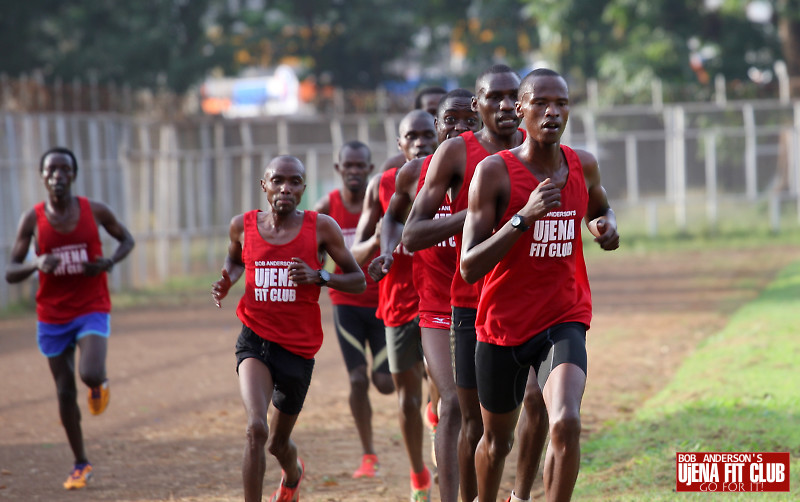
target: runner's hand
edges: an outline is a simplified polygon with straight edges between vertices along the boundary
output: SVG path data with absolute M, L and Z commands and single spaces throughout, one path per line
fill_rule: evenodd
M 393 258 L 391 254 L 386 255 L 380 255 L 372 260 L 368 268 L 368 272 L 371 278 L 376 282 L 380 281 L 390 270 L 393 263 Z
M 223 268 L 221 272 L 222 276 L 219 280 L 212 284 L 212 296 L 214 300 L 217 307 L 221 309 L 221 300 L 225 298 L 232 284 L 232 282 L 226 269 Z
M 57 256 L 53 254 L 43 254 L 45 255 L 38 256 L 36 260 L 36 266 L 38 270 L 44 273 L 48 274 L 53 273 L 60 264 L 62 260 Z
M 292 264 L 288 266 L 288 278 L 296 284 L 317 284 L 319 280 L 319 274 L 317 270 L 312 268 L 301 259 L 296 257 L 292 259 Z
M 98 275 L 103 272 L 109 272 L 112 268 L 114 264 L 113 260 L 109 258 L 101 257 L 92 262 L 83 262 L 84 270 L 84 274 L 88 276 L 94 276 Z

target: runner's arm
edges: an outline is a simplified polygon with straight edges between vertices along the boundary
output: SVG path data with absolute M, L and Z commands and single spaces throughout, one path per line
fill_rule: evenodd
M 228 252 L 221 273 L 221 278 L 212 285 L 212 296 L 217 306 L 221 308 L 221 300 L 226 297 L 232 285 L 237 282 L 246 269 L 242 259 L 242 243 L 244 231 L 244 215 L 240 214 L 232 218 L 229 229 L 229 239 Z
M 118 241 L 118 245 L 115 251 L 111 257 L 96 258 L 90 262 L 84 263 L 84 270 L 87 275 L 95 275 L 103 271 L 109 272 L 114 265 L 122 260 L 131 252 L 135 245 L 134 239 L 126 226 L 121 223 L 113 212 L 106 204 L 96 201 L 90 201 L 93 213 L 95 218 L 106 231 L 111 236 Z
M 599 166 L 597 160 L 591 153 L 581 150 L 576 150 L 582 165 L 589 198 L 585 222 L 595 236 L 595 240 L 603 250 L 613 250 L 618 248 L 620 238 L 618 233 L 616 216 L 608 201 L 606 190 L 602 186 Z
M 26 262 L 25 259 L 28 254 L 31 242 L 33 238 L 36 225 L 36 211 L 32 209 L 23 215 L 20 219 L 15 240 L 12 246 L 10 262 L 6 270 L 5 278 L 8 283 L 17 283 L 22 281 L 31 275 L 38 269 L 45 273 L 50 273 L 60 264 L 60 259 L 54 255 L 43 255 L 39 256 L 33 261 Z
M 382 213 L 379 197 L 380 174 L 372 178 L 368 184 L 362 208 L 361 215 L 357 227 L 351 251 L 358 264 L 363 265 L 371 260 L 380 247 L 380 237 L 379 232 L 376 232 Z
M 364 292 L 366 288 L 366 281 L 363 273 L 350 251 L 346 246 L 342 232 L 338 224 L 331 218 L 326 215 L 319 215 L 317 221 L 318 240 L 322 248 L 339 267 L 343 273 L 332 274 L 326 286 L 348 293 L 359 294 Z M 318 272 L 314 270 L 315 274 L 313 282 L 318 282 Z
M 408 251 L 416 251 L 434 246 L 461 232 L 463 227 L 466 211 L 461 211 L 447 218 L 434 218 L 446 195 L 453 185 L 459 174 L 463 172 L 466 161 L 466 149 L 462 138 L 453 138 L 445 141 L 439 146 L 434 154 L 428 169 L 423 186 L 417 194 L 406 221 L 405 227 L 403 231 L 402 242 Z

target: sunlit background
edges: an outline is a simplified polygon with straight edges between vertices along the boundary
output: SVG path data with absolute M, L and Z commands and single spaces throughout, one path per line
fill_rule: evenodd
M 41 153 L 54 144 L 73 148 L 81 165 L 75 192 L 107 201 L 134 232 L 138 245 L 136 254 L 113 272 L 113 287 L 147 285 L 175 275 L 216 270 L 224 251 L 225 228 L 232 215 L 263 204 L 257 181 L 267 160 L 280 153 L 298 156 L 308 168 L 307 207 L 336 184 L 331 162 L 342 143 L 356 138 L 368 143 L 377 165 L 396 152 L 397 122 L 413 105 L 415 92 L 426 86 L 473 89 L 476 75 L 494 63 L 504 63 L 523 74 L 542 65 L 560 71 L 569 83 L 573 107 L 564 142 L 597 154 L 608 194 L 630 236 L 714 234 L 755 219 L 764 230 L 775 233 L 795 230 L 800 212 L 800 0 L 645 0 L 500 0 L 392 2 L 388 1 L 144 0 L 134 2 L 29 0 L 0 7 L 0 142 L 0 260 L 6 262 L 19 215 L 44 196 L 36 167 Z M 12 287 L 0 283 L 0 308 L 29 292 L 30 284 Z

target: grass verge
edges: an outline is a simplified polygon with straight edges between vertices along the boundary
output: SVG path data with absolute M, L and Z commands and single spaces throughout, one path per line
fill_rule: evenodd
M 800 261 L 783 270 L 776 280 L 755 300 L 738 311 L 724 330 L 708 339 L 685 361 L 670 384 L 640 409 L 634 419 L 594 435 L 582 447 L 582 465 L 573 499 L 594 501 L 755 500 L 800 500 L 800 391 L 798 365 L 800 358 L 800 338 L 796 335 L 800 322 Z M 675 493 L 675 452 L 735 452 L 788 451 L 791 455 L 791 493 Z

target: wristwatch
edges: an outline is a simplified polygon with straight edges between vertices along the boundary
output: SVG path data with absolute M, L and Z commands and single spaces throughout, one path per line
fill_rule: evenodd
M 327 270 L 323 269 L 321 269 L 317 271 L 318 273 L 319 279 L 316 283 L 318 286 L 322 287 L 327 285 L 327 284 L 330 280 L 330 274 Z
M 524 220 L 522 216 L 518 214 L 514 214 L 510 220 L 511 226 L 515 229 L 524 232 L 528 230 L 529 226 L 524 224 Z

